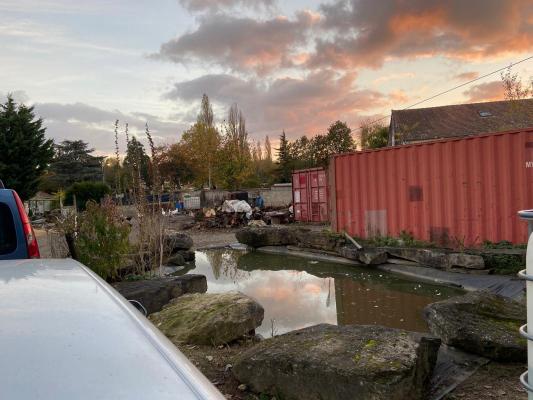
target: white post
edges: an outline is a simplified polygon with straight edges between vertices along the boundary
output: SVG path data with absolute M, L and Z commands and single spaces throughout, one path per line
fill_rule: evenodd
M 525 374 L 521 375 L 521 380 L 528 393 L 528 400 L 533 400 L 533 234 L 533 210 L 526 210 L 518 212 L 520 217 L 528 221 L 528 244 L 526 256 L 526 270 L 520 271 L 519 276 L 526 279 L 527 317 L 527 325 L 521 328 L 521 333 L 528 341 L 528 368 L 527 375 Z

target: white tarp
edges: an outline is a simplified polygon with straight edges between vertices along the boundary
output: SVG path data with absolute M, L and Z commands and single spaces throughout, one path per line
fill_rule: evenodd
M 245 201 L 243 200 L 226 200 L 222 205 L 221 209 L 222 211 L 227 213 L 240 212 L 244 212 L 248 218 L 251 216 L 252 210 L 251 206 Z

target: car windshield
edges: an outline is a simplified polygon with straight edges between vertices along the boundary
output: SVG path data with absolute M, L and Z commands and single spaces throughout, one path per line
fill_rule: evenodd
M 4 255 L 13 252 L 16 248 L 17 243 L 16 234 L 12 213 L 9 207 L 4 203 L 0 203 L 0 255 Z

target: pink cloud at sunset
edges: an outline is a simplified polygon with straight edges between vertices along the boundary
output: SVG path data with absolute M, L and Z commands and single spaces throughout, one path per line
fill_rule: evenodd
M 231 104 L 236 102 L 244 112 L 251 139 L 257 140 L 269 135 L 275 145 L 277 137 L 284 129 L 290 139 L 322 133 L 336 120 L 346 121 L 356 132 L 361 121 L 389 115 L 391 109 L 399 109 L 527 57 L 533 52 L 533 2 L 526 0 L 452 0 L 444 2 L 436 0 L 287 0 L 179 0 L 160 4 L 115 2 L 112 7 L 103 0 L 96 0 L 76 10 L 67 0 L 50 0 L 40 13 L 33 13 L 39 2 L 26 0 L 22 2 L 10 1 L 2 5 L 0 38 L 6 45 L 0 70 L 0 93 L 23 93 L 29 104 L 37 104 L 43 118 L 50 120 L 49 135 L 62 140 L 74 130 L 101 153 L 111 153 L 113 145 L 109 137 L 115 119 L 128 120 L 141 130 L 145 122 L 151 122 L 158 143 L 174 142 L 195 119 L 202 94 L 207 94 L 213 102 L 217 123 L 223 121 Z M 502 92 L 495 74 L 422 105 L 433 106 L 501 98 Z M 533 73 L 533 61 L 528 61 L 514 70 L 526 81 Z M 62 14 L 57 10 L 68 10 L 68 19 Z M 141 27 L 133 21 L 143 20 Z

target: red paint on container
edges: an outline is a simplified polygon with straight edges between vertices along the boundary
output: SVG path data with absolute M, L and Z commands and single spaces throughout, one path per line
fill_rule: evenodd
M 293 171 L 292 178 L 293 201 L 295 220 L 303 222 L 325 222 L 329 221 L 328 214 L 328 187 L 326 175 L 326 171 L 322 168 L 313 168 L 309 169 Z
M 527 242 L 527 225 L 516 216 L 519 210 L 533 208 L 533 128 L 524 130 L 438 141 L 337 155 L 332 158 L 330 165 L 330 211 L 333 230 L 346 231 L 355 236 L 368 237 L 378 235 L 399 236 L 402 231 L 409 232 L 419 239 L 451 245 L 480 245 L 485 239 L 494 242 L 506 240 L 516 243 Z

